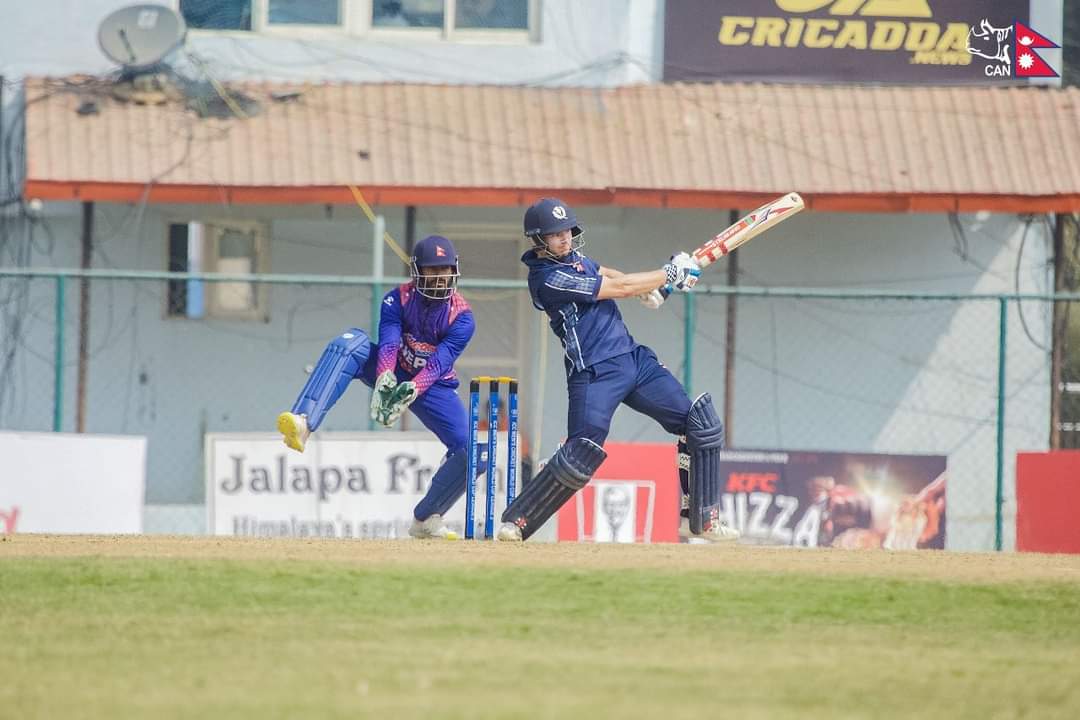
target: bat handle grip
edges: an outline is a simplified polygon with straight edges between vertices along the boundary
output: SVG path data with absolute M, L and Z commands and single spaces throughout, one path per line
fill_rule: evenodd
M 658 289 L 662 298 L 665 300 L 671 295 L 674 289 L 672 285 L 666 285 Z

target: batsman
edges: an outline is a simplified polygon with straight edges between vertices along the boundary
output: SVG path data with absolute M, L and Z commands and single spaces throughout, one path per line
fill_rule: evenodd
M 456 391 L 459 384 L 454 365 L 475 332 L 473 312 L 456 288 L 459 273 L 459 257 L 449 239 L 434 234 L 417 243 L 410 265 L 411 281 L 388 292 L 382 299 L 377 350 L 373 352 L 366 332 L 354 327 L 330 341 L 291 410 L 278 415 L 277 426 L 287 446 L 302 453 L 310 433 L 318 429 L 330 408 L 335 404 L 355 377 L 373 389 L 370 408 L 372 419 L 389 428 L 407 408 L 445 445 L 447 452 L 442 464 L 432 478 L 429 490 L 414 509 L 414 520 L 408 532 L 412 537 L 457 539 L 444 522 L 442 517 L 465 492 L 468 441 L 466 411 Z
M 548 315 L 551 328 L 563 346 L 569 398 L 567 440 L 502 515 L 497 538 L 503 541 L 525 541 L 590 479 L 607 455 L 603 448 L 616 407 L 623 404 L 654 419 L 671 434 L 686 438 L 680 445 L 680 478 L 683 494 L 682 535 L 712 542 L 735 540 L 740 535 L 719 518 L 720 487 L 719 456 L 725 433 L 709 394 L 703 394 L 691 401 L 681 383 L 661 364 L 651 349 L 633 340 L 614 300 L 650 295 L 659 290 L 690 292 L 701 272 L 692 256 L 678 252 L 661 269 L 627 274 L 600 264 L 581 253 L 583 230 L 570 206 L 555 198 L 543 198 L 527 209 L 524 218 L 524 233 L 534 246 L 521 257 L 528 270 L 528 285 L 534 306 Z

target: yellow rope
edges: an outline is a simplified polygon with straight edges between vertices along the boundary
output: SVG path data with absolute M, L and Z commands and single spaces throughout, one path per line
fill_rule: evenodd
M 361 192 L 356 186 L 350 185 L 349 188 L 353 195 L 356 202 L 365 214 L 370 222 L 375 223 L 375 215 L 363 196 Z M 405 265 L 411 265 L 411 259 L 386 230 L 383 232 L 384 239 L 387 244 Z
M 249 117 L 242 108 L 231 96 L 221 83 L 208 73 L 206 75 L 214 89 L 236 117 L 244 119 Z
M 201 58 L 195 55 L 187 54 L 188 59 L 196 65 L 205 76 L 212 86 L 215 91 L 228 107 L 235 117 L 242 119 L 246 119 L 249 117 L 243 109 L 231 96 L 226 88 L 206 69 L 206 65 Z

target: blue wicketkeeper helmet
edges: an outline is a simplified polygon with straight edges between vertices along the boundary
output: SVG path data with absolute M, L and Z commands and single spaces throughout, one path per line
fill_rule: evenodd
M 433 235 L 424 238 L 416 244 L 410 265 L 411 275 L 418 293 L 429 299 L 444 300 L 450 297 L 456 287 L 459 274 L 459 260 L 456 250 L 449 239 L 438 235 Z M 421 273 L 420 268 L 447 267 L 451 268 L 450 274 L 428 275 Z

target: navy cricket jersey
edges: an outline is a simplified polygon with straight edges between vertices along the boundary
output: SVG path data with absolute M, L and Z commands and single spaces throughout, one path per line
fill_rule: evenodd
M 564 260 L 556 261 L 546 257 L 539 259 L 535 250 L 529 250 L 520 259 L 529 267 L 528 284 L 533 304 L 548 314 L 551 327 L 565 349 L 567 372 L 582 370 L 604 360 L 633 351 L 637 344 L 629 333 L 614 300 L 597 300 L 601 279 L 598 263 L 576 251 Z

